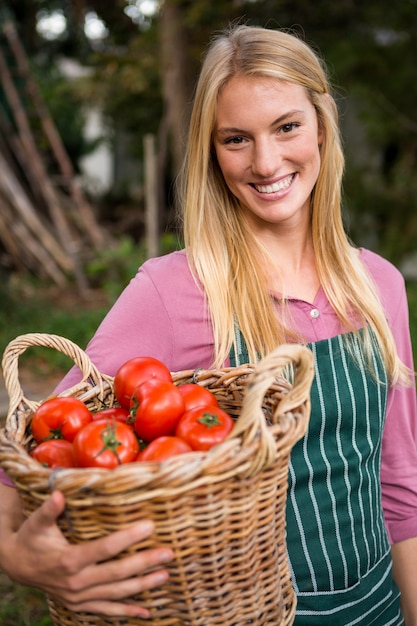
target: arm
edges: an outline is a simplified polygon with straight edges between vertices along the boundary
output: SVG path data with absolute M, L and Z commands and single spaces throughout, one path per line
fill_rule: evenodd
M 106 537 L 76 545 L 69 544 L 57 526 L 56 520 L 63 511 L 65 503 L 62 493 L 56 491 L 39 509 L 24 521 L 17 490 L 0 483 L 0 565 L 10 578 L 23 585 L 35 586 L 56 597 L 69 609 L 113 616 L 149 617 L 149 612 L 136 604 L 122 602 L 125 598 L 161 584 L 167 580 L 169 574 L 162 568 L 149 574 L 149 568 L 161 565 L 174 557 L 170 549 L 162 548 L 141 551 L 121 559 L 113 559 L 121 552 L 137 542 L 146 538 L 152 531 L 152 523 L 144 521 Z
M 391 549 L 393 561 L 393 570 L 394 578 L 401 592 L 401 604 L 406 626 L 417 626 L 417 415 L 415 386 L 407 387 L 398 385 L 389 390 L 386 422 L 384 431 L 381 476 L 384 513 L 389 535 L 392 543 Z M 409 330 L 408 307 L 404 288 L 400 293 L 390 299 L 390 304 L 386 303 L 386 307 L 389 311 L 395 308 L 389 319 L 400 357 L 412 370 L 413 360 Z
M 399 543 L 417 536 L 417 401 L 415 384 L 408 386 L 397 384 L 389 389 L 385 424 L 382 443 L 381 483 L 382 489 L 382 498 L 385 520 L 391 544 Z M 394 294 L 389 319 L 400 358 L 412 371 L 413 363 L 408 317 L 408 307 L 404 288 L 400 293 Z M 394 308 L 395 314 L 391 313 Z
M 401 592 L 401 606 L 405 621 L 405 626 L 417 626 L 417 538 L 413 538 L 396 543 L 392 545 L 392 550 L 394 578 Z

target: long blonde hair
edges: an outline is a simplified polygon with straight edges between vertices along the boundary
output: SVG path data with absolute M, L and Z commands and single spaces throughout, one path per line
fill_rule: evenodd
M 354 330 L 352 319 L 372 328 L 380 346 L 389 377 L 392 382 L 406 378 L 406 370 L 397 355 L 394 339 L 387 323 L 374 283 L 360 259 L 358 252 L 350 243 L 344 229 L 341 210 L 341 191 L 344 162 L 336 105 L 331 95 L 325 67 L 318 55 L 297 36 L 281 31 L 241 25 L 231 28 L 215 37 L 206 55 L 196 89 L 190 124 L 187 152 L 180 183 L 180 205 L 183 211 L 185 244 L 191 268 L 204 287 L 213 325 L 215 348 L 215 366 L 222 366 L 235 342 L 235 321 L 243 334 L 252 361 L 272 350 L 277 344 L 290 340 L 303 340 L 291 333 L 283 318 L 278 316 L 267 287 L 264 253 L 242 218 L 238 202 L 226 185 L 214 154 L 212 136 L 215 125 L 218 94 L 233 75 L 271 77 L 303 86 L 315 108 L 323 135 L 320 172 L 311 198 L 312 234 L 319 279 L 329 301 L 346 330 Z M 369 351 L 371 333 L 366 333 L 365 352 Z

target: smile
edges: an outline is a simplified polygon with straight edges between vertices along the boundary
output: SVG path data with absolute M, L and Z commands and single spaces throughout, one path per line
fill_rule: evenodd
M 295 175 L 291 173 L 291 175 L 283 179 L 278 182 L 268 185 L 258 185 L 254 184 L 255 189 L 260 193 L 269 194 L 278 192 L 288 188 L 291 184 L 293 180 Z

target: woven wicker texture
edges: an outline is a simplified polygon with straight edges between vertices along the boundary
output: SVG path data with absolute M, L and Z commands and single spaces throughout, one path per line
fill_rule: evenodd
M 76 543 L 99 537 L 149 517 L 156 523 L 155 534 L 130 551 L 162 544 L 172 547 L 176 558 L 168 566 L 170 578 L 167 584 L 137 596 L 140 603 L 150 609 L 152 617 L 145 623 L 155 626 L 286 626 L 293 623 L 296 602 L 286 556 L 285 517 L 288 465 L 292 446 L 305 434 L 310 412 L 309 392 L 313 375 L 313 358 L 309 349 L 296 345 L 281 346 L 255 366 L 248 365 L 218 370 L 191 370 L 172 374 L 176 385 L 194 381 L 212 390 L 223 408 L 236 418 L 235 427 L 228 439 L 208 452 L 192 452 L 158 463 L 127 464 L 111 471 L 99 469 L 67 469 L 52 471 L 39 465 L 27 453 L 33 443 L 30 433 L 31 417 L 38 404 L 26 398 L 19 382 L 18 362 L 20 355 L 32 346 L 47 346 L 67 354 L 82 371 L 84 381 L 61 394 L 79 397 L 92 410 L 114 405 L 113 379 L 100 373 L 81 349 L 65 338 L 42 334 L 29 334 L 18 337 L 9 344 L 3 355 L 3 372 L 10 403 L 6 426 L 0 433 L 0 463 L 15 483 L 23 501 L 26 515 L 34 510 L 50 495 L 52 487 L 60 489 L 66 496 L 66 511 L 59 524 L 69 541 Z M 142 625 L 144 620 L 113 618 L 72 612 L 49 598 L 50 615 L 57 626 L 103 626 Z

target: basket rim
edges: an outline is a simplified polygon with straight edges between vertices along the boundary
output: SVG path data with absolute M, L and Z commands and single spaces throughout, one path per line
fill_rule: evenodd
M 174 384 L 192 381 L 208 386 L 214 392 L 239 395 L 239 411 L 232 431 L 226 440 L 207 452 L 188 453 L 168 459 L 164 463 L 146 462 L 125 464 L 112 470 L 96 468 L 73 468 L 56 471 L 41 466 L 28 452 L 30 418 L 36 408 L 25 398 L 18 379 L 18 357 L 31 345 L 42 345 L 59 349 L 74 356 L 74 360 L 84 368 L 82 382 L 61 392 L 58 396 L 76 396 L 90 407 L 96 401 L 111 407 L 116 403 L 113 388 L 114 377 L 101 374 L 83 350 L 65 338 L 46 335 L 30 334 L 16 338 L 6 349 L 3 358 L 3 367 L 13 402 L 19 401 L 8 414 L 5 427 L 0 433 L 0 463 L 12 480 L 22 485 L 44 485 L 52 480 L 56 489 L 72 480 L 84 488 L 103 488 L 110 474 L 114 482 L 134 475 L 137 485 L 157 488 L 161 481 L 179 488 L 197 480 L 221 481 L 222 471 L 227 475 L 245 476 L 271 466 L 279 453 L 284 455 L 306 431 L 310 409 L 309 391 L 313 374 L 312 353 L 307 347 L 297 344 L 282 344 L 258 363 L 215 369 L 197 369 L 172 372 Z M 288 365 L 295 366 L 295 375 L 290 381 L 283 374 Z M 267 423 L 264 407 L 268 404 L 270 423 Z
M 30 457 L 28 450 L 21 442 L 15 440 L 3 428 L 0 432 L 0 464 L 11 479 L 24 490 L 33 490 L 38 491 L 58 489 L 65 492 L 72 491 L 72 483 L 76 483 L 79 489 L 96 490 L 106 490 L 106 485 L 110 482 L 114 485 L 134 481 L 136 491 L 172 487 L 178 491 L 190 489 L 207 482 L 220 482 L 233 476 L 242 477 L 251 473 L 253 457 L 260 445 L 260 439 L 255 439 L 245 446 L 241 435 L 227 439 L 207 451 L 193 451 L 170 458 L 162 462 L 149 461 L 123 464 L 111 470 L 97 467 L 52 469 L 41 466 L 38 461 Z M 268 428 L 273 437 L 279 439 L 281 447 L 291 449 L 294 444 L 304 433 L 304 424 L 301 414 L 282 414 L 279 424 L 271 424 Z M 260 467 L 255 471 L 261 471 L 265 467 Z M 283 463 L 285 455 L 281 453 Z M 226 470 L 221 470 L 226 464 Z

